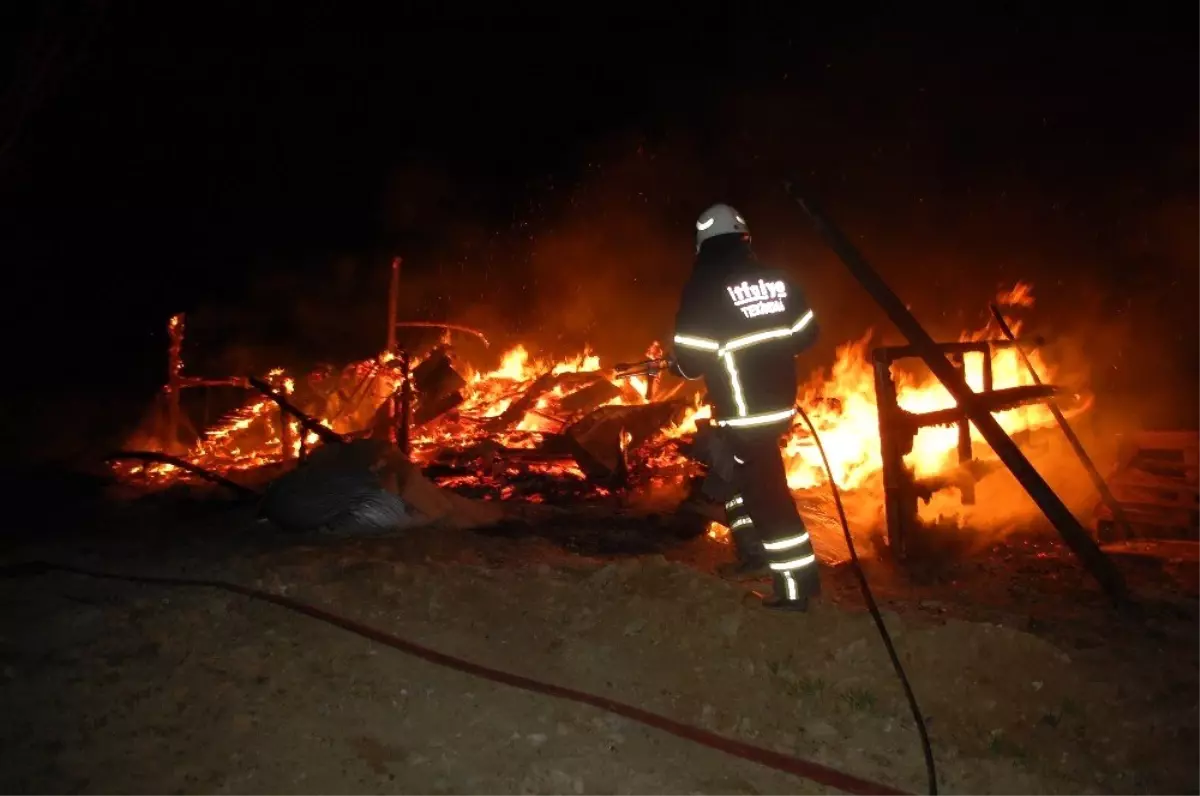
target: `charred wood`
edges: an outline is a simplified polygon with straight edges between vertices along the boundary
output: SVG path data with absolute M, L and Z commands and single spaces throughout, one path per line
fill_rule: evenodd
M 555 376 L 554 386 L 565 392 L 573 392 L 592 385 L 599 381 L 609 381 L 605 373 L 600 371 L 583 371 L 581 372 L 565 372 Z
M 413 414 L 412 428 L 418 428 L 440 417 L 460 405 L 466 399 L 460 391 L 456 391 L 432 400 L 422 398 L 419 402 L 416 410 Z
M 621 478 L 626 471 L 624 448 L 641 444 L 669 424 L 680 421 L 689 406 L 684 401 L 630 406 L 608 406 L 597 409 L 568 428 L 563 435 L 581 469 L 590 478 L 602 483 L 612 482 Z M 628 435 L 628 440 L 622 440 L 622 435 Z
M 246 500 L 256 500 L 260 497 L 259 493 L 250 488 L 177 457 L 163 453 L 150 451 L 117 451 L 105 457 L 106 461 L 134 460 L 171 465 L 193 474 L 202 479 L 227 488 Z
M 412 381 L 420 401 L 434 402 L 466 387 L 466 381 L 454 370 L 451 360 L 444 351 L 438 351 L 412 369 Z
M 534 407 L 538 398 L 553 388 L 557 377 L 552 373 L 545 373 L 534 381 L 521 397 L 511 403 L 501 414 L 487 422 L 484 427 L 489 432 L 496 432 L 501 431 L 520 421 L 530 409 Z
M 549 372 L 538 377 L 517 400 L 513 401 L 505 411 L 485 424 L 484 429 L 490 433 L 500 432 L 519 422 L 526 414 L 535 409 L 539 398 L 557 388 L 561 390 L 574 392 L 601 382 L 609 383 L 606 377 L 599 371 L 557 373 Z M 585 409 L 589 406 L 585 401 L 580 408 Z
M 1058 387 L 1050 385 L 1024 385 L 1015 387 L 997 389 L 985 394 L 979 394 L 977 398 L 980 404 L 990 412 L 997 412 L 1037 403 L 1042 403 L 1060 392 Z M 945 409 L 922 413 L 903 413 L 914 428 L 952 425 L 966 419 L 966 415 L 961 407 L 952 407 Z
M 305 413 L 293 404 L 278 391 L 262 380 L 255 377 L 248 377 L 248 383 L 272 400 L 282 409 L 296 418 L 304 429 L 317 435 L 324 443 L 344 443 L 342 436 Z
M 1123 575 L 1094 542 L 1062 500 L 1036 470 L 960 375 L 946 359 L 944 354 L 902 301 L 866 261 L 854 245 L 823 213 L 809 198 L 800 196 L 789 181 L 784 185 L 841 260 L 907 339 L 916 354 L 920 356 L 1029 495 L 1055 527 L 1066 543 L 1116 604 L 1128 605 L 1130 597 Z
M 593 383 L 573 392 L 559 401 L 559 407 L 564 413 L 571 414 L 594 409 L 607 402 L 621 396 L 621 389 L 606 378 L 599 376 Z

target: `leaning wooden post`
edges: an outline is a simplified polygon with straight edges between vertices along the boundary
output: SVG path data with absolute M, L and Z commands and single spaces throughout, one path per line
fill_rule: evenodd
M 397 345 L 396 332 L 398 318 L 399 277 L 402 258 L 394 257 L 391 262 L 386 344 L 385 352 L 394 353 Z
M 181 415 L 182 370 L 183 368 L 182 347 L 185 325 L 185 314 L 179 313 L 170 317 L 167 328 L 169 340 L 167 382 L 164 388 L 167 400 L 167 419 L 163 442 L 164 448 L 168 454 L 175 454 L 180 450 L 179 431 Z
M 280 432 L 281 456 L 284 461 L 294 458 L 294 444 L 292 438 L 292 431 L 290 425 L 290 416 L 281 407 L 279 412 Z
M 389 289 L 387 331 L 385 354 L 389 356 L 397 354 L 397 337 L 399 286 L 400 269 L 403 259 L 397 256 L 391 262 Z M 394 391 L 388 399 L 388 407 L 387 411 L 391 431 L 389 435 L 392 441 L 403 451 L 405 443 L 398 429 L 403 413 L 402 398 Z
M 1131 525 L 1122 507 L 1115 497 L 1060 409 L 1052 399 L 1047 406 L 1088 474 L 1101 498 L 1122 530 L 1125 539 L 1132 538 L 1133 534 Z M 1004 318 L 1000 310 L 995 304 L 991 304 L 990 308 L 993 315 L 1005 337 L 1010 340 L 1035 384 L 1041 385 L 1042 381 L 1031 361 Z
M 1055 527 L 1064 540 L 1113 601 L 1119 605 L 1129 604 L 1129 597 L 1124 578 L 1108 556 L 1101 550 L 1063 502 L 1037 471 L 967 384 L 962 375 L 946 358 L 929 335 L 899 298 L 845 236 L 809 199 L 794 192 L 791 182 L 785 182 L 785 188 L 809 217 L 818 231 L 852 274 L 901 332 L 1029 495 Z
M 401 352 L 401 374 L 402 382 L 400 392 L 400 404 L 396 426 L 396 436 L 398 449 L 407 457 L 411 457 L 411 434 L 413 391 L 411 383 L 411 362 L 408 352 Z

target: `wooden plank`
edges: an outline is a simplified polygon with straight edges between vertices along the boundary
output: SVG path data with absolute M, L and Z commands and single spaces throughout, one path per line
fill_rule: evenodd
M 1195 471 L 1200 469 L 1200 435 L 1190 431 L 1158 431 L 1154 432 L 1138 432 L 1122 436 L 1120 440 L 1117 470 L 1122 470 L 1152 462 L 1166 468 L 1175 467 L 1179 469 Z
M 1109 487 L 1115 492 L 1123 490 L 1129 490 L 1169 492 L 1177 492 L 1183 495 L 1200 495 L 1200 487 L 1183 480 L 1177 480 L 1173 478 L 1165 479 L 1141 480 L 1137 478 L 1130 478 L 1128 474 L 1122 474 L 1120 478 L 1109 478 Z
M 1134 460 L 1131 465 L 1118 473 L 1118 477 L 1127 472 L 1138 472 L 1157 477 L 1186 484 L 1198 484 L 1198 470 L 1190 470 L 1181 464 L 1143 459 L 1140 454 Z
M 1122 512 L 1128 516 L 1130 522 L 1142 528 L 1183 530 L 1193 534 L 1200 526 L 1200 469 L 1197 465 L 1197 453 L 1200 449 L 1200 435 L 1191 431 L 1151 431 L 1123 435 L 1120 441 L 1117 466 L 1107 480 Z M 1103 504 L 1094 509 L 1098 533 L 1104 533 L 1100 525 L 1113 519 L 1113 512 Z
M 1126 496 L 1117 498 L 1122 502 L 1128 500 L 1158 503 L 1169 505 L 1183 504 L 1193 506 L 1200 504 L 1200 494 L 1195 487 L 1179 482 L 1167 482 L 1141 483 L 1123 478 L 1119 478 L 1109 481 L 1115 494 Z
M 1136 503 L 1160 506 L 1167 508 L 1197 508 L 1200 504 L 1200 495 L 1195 490 L 1187 489 L 1165 489 L 1158 487 L 1150 487 L 1122 484 L 1118 482 L 1111 482 L 1110 487 L 1119 504 Z
M 1128 436 L 1140 447 L 1154 449 L 1190 451 L 1193 458 L 1200 452 L 1200 432 L 1192 431 L 1141 431 Z
M 1159 536 L 1166 528 L 1194 538 L 1200 528 L 1200 515 L 1195 510 L 1169 509 L 1153 506 L 1123 503 L 1122 510 L 1127 522 L 1134 530 L 1134 537 Z M 1094 515 L 1096 532 L 1099 537 L 1108 541 L 1112 541 L 1111 533 L 1105 527 L 1113 521 L 1113 516 L 1106 506 L 1100 504 L 1096 507 Z
M 1132 500 L 1120 502 L 1122 507 L 1127 513 L 1138 513 L 1148 516 L 1192 517 L 1197 515 L 1196 507 L 1180 506 L 1167 506 L 1156 503 Z M 1096 512 L 1097 516 L 1107 519 L 1111 518 L 1111 513 L 1098 507 Z
M 1130 468 L 1115 474 L 1110 479 L 1113 483 L 1170 489 L 1200 490 L 1200 485 L 1183 477 L 1174 476 L 1138 469 Z
M 567 395 L 559 401 L 558 407 L 561 412 L 571 414 L 593 409 L 621 395 L 621 389 L 603 376 L 598 376 L 594 382 Z
M 627 446 L 637 446 L 671 423 L 681 420 L 688 407 L 684 402 L 656 403 L 635 406 L 612 405 L 599 408 L 582 418 L 564 431 L 562 436 L 582 470 L 589 478 L 602 483 L 624 471 L 624 449 L 621 435 L 628 435 Z
M 1198 510 L 1196 500 L 1179 500 L 1173 501 L 1163 500 L 1156 496 L 1121 495 L 1117 497 L 1118 502 L 1122 509 L 1133 510 L 1137 508 L 1142 508 L 1148 510 L 1175 511 L 1187 511 L 1194 512 Z

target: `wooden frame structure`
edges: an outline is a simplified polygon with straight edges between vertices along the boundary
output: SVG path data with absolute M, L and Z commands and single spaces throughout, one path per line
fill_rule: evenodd
M 973 458 L 970 419 L 959 406 L 923 413 L 912 413 L 901 408 L 890 368 L 895 362 L 920 356 L 912 346 L 878 347 L 872 351 L 872 358 L 879 425 L 888 543 L 897 559 L 906 558 L 908 537 L 918 529 L 917 501 L 943 488 L 951 487 L 959 489 L 964 506 L 975 504 L 975 485 L 979 475 L 969 466 Z M 960 372 L 964 372 L 964 356 L 969 353 L 979 353 L 983 359 L 982 391 L 975 393 L 980 403 L 991 413 L 1030 404 L 1047 402 L 1060 391 L 1054 385 L 1029 385 L 998 389 L 994 388 L 992 355 L 994 350 L 1012 347 L 1015 343 L 1005 340 L 976 341 L 935 344 L 938 352 L 947 356 Z M 928 481 L 917 481 L 902 458 L 912 451 L 915 437 L 922 428 L 956 424 L 958 431 L 958 469 L 948 476 Z
M 1112 495 L 1131 527 L 1136 528 L 1139 536 L 1181 534 L 1195 538 L 1200 527 L 1200 433 L 1185 431 L 1148 431 L 1125 436 L 1120 442 L 1117 464 L 1106 480 Z M 1106 501 L 1099 501 L 1094 512 L 1096 534 L 1099 542 L 1126 541 L 1121 525 Z

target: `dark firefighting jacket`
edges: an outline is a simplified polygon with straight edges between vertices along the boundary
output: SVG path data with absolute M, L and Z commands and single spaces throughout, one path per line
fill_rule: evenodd
M 732 235 L 707 240 L 699 253 L 690 278 L 683 291 L 674 332 L 674 372 L 687 379 L 704 378 L 717 425 L 735 428 L 745 428 L 784 423 L 794 417 L 796 397 L 795 356 L 812 345 L 818 332 L 813 312 L 799 288 L 780 271 L 758 262 L 747 241 Z

